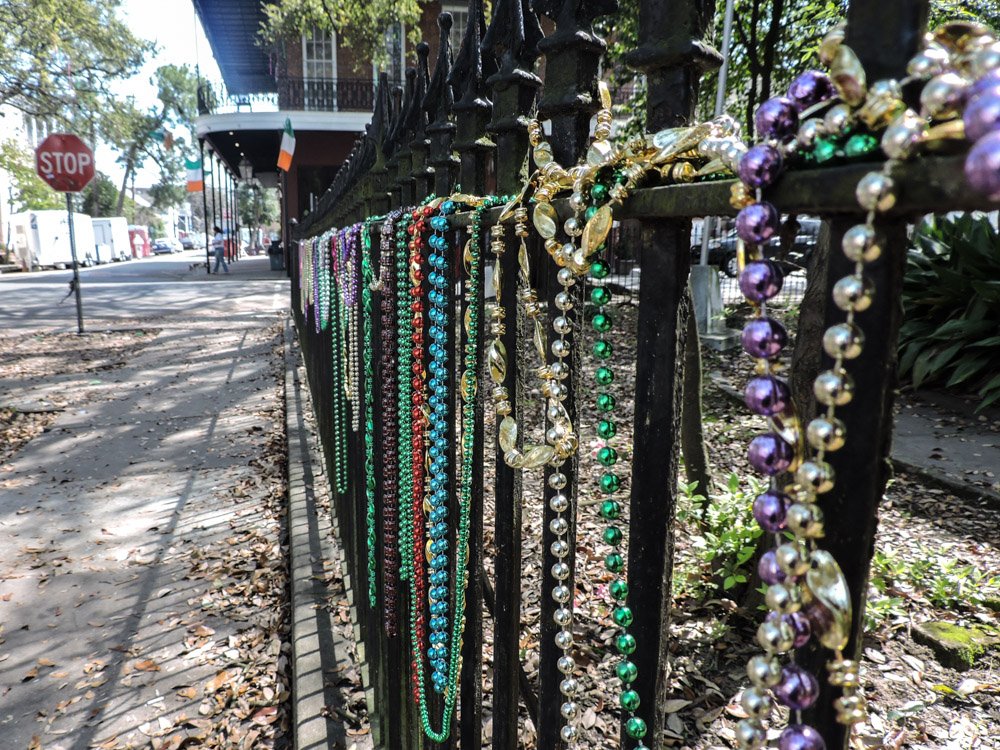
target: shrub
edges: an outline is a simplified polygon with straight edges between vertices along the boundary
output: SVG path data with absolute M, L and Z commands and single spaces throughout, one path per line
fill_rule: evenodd
M 928 217 L 917 229 L 912 240 L 902 295 L 903 317 L 899 339 L 900 375 L 911 380 L 915 389 L 926 383 L 975 391 L 982 397 L 977 411 L 1000 398 L 1000 306 L 1000 237 L 984 215 L 966 214 L 956 218 Z

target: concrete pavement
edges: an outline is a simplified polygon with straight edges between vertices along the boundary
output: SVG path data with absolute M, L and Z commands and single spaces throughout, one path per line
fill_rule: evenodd
M 244 739 L 250 747 L 288 747 L 292 732 L 289 694 L 292 682 L 288 613 L 281 600 L 288 584 L 283 541 L 287 525 L 284 424 L 285 335 L 288 283 L 283 272 L 270 271 L 267 256 L 232 263 L 230 275 L 208 276 L 187 253 L 82 271 L 86 330 L 137 326 L 159 333 L 119 369 L 30 379 L 0 379 L 0 403 L 24 406 L 55 399 L 65 407 L 58 419 L 17 453 L 0 474 L 0 747 L 54 750 L 139 747 L 211 732 L 217 738 Z M 0 328 L 9 336 L 20 330 L 76 331 L 73 300 L 59 305 L 70 271 L 0 278 Z M 272 745 L 272 723 L 284 740 Z M 314 660 L 321 675 L 330 657 Z

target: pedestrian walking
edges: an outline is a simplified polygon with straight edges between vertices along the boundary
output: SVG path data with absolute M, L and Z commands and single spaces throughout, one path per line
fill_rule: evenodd
M 212 243 L 215 256 L 215 264 L 213 273 L 218 275 L 220 264 L 227 275 L 229 271 L 225 258 L 225 241 L 221 227 L 215 226 L 213 231 L 215 232 Z

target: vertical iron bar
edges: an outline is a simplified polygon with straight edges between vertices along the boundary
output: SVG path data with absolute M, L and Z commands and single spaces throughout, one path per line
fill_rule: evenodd
M 486 382 L 480 380 L 484 369 L 474 373 L 477 383 L 473 404 L 475 429 L 473 435 L 469 551 L 468 563 L 469 583 L 466 595 L 466 619 L 465 639 L 462 655 L 460 736 L 463 750 L 480 750 L 482 743 L 483 578 L 483 499 L 484 421 Z M 487 164 L 492 145 L 484 135 L 491 111 L 491 103 L 487 100 L 481 39 L 486 30 L 482 0 L 469 0 L 467 30 L 448 82 L 464 85 L 464 96 L 453 106 L 456 116 L 456 139 L 454 144 L 460 159 L 459 181 L 465 191 L 478 196 L 485 196 Z M 487 255 L 488 239 L 481 230 L 472 241 L 479 242 L 480 258 L 477 300 L 469 298 L 464 273 L 462 277 L 462 321 L 469 305 L 475 304 L 480 312 L 478 320 L 472 322 L 472 332 L 463 327 L 461 353 L 482 356 L 484 332 L 485 270 Z M 478 342 L 475 350 L 468 349 L 470 338 Z
M 642 231 L 644 252 L 638 318 L 635 414 L 628 574 L 631 600 L 642 604 L 633 608 L 634 620 L 631 630 L 638 644 L 632 660 L 640 669 L 633 686 L 643 700 L 636 714 L 646 722 L 648 746 L 661 745 L 668 672 L 661 666 L 667 663 L 674 544 L 673 523 L 677 494 L 676 480 L 680 445 L 678 428 L 681 411 L 684 346 L 699 344 L 686 341 L 688 307 L 686 291 L 690 265 L 690 220 L 646 221 Z M 639 47 L 627 57 L 628 64 L 647 73 L 647 131 L 690 124 L 697 100 L 697 85 L 703 72 L 722 63 L 719 54 L 704 41 L 710 32 L 716 2 L 701 0 L 685 3 L 681 8 L 653 0 L 639 0 Z
M 507 467 L 501 450 L 497 450 L 496 460 L 494 529 L 497 551 L 495 560 L 496 602 L 494 621 L 494 645 L 493 746 L 498 750 L 513 750 L 518 747 L 518 668 L 520 660 L 522 481 L 521 472 Z M 500 69 L 486 80 L 493 88 L 493 116 L 487 131 L 496 135 L 496 190 L 499 195 L 519 193 L 521 186 L 520 169 L 529 145 L 526 131 L 520 119 L 530 115 L 540 81 L 533 71 L 539 55 L 537 45 L 542 33 L 537 19 L 525 0 L 497 0 L 483 46 L 495 51 Z M 504 281 L 498 301 L 506 311 L 505 332 L 501 338 L 510 364 L 517 361 L 516 282 L 518 268 L 517 251 L 510 241 L 500 261 Z M 518 419 L 524 404 L 524 380 L 514 367 L 508 367 L 508 371 L 515 371 L 514 381 L 507 380 L 513 419 Z M 518 430 L 519 448 L 524 430 Z M 484 252 L 490 247 L 484 242 Z
M 430 82 L 428 62 L 430 48 L 426 42 L 421 42 L 417 47 L 418 61 L 413 118 L 411 125 L 414 134 L 410 144 L 412 168 L 410 174 L 414 181 L 413 202 L 419 204 L 431 193 L 433 176 L 427 165 L 429 142 L 426 132 L 428 117 L 423 105 Z
M 847 440 L 843 448 L 826 456 L 836 475 L 835 487 L 818 498 L 825 517 L 825 534 L 820 546 L 835 556 L 846 580 L 852 603 L 851 633 L 843 655 L 850 660 L 860 658 L 868 576 L 878 522 L 878 508 L 891 472 L 888 460 L 892 433 L 892 410 L 896 372 L 896 344 L 901 318 L 900 298 L 906 263 L 906 221 L 875 219 L 879 231 L 884 237 L 882 257 L 866 265 L 865 274 L 877 289 L 871 308 L 856 314 L 856 323 L 865 333 L 864 351 L 847 366 L 855 382 L 855 395 L 848 405 L 837 408 L 837 417 L 845 423 Z M 852 3 L 848 12 L 848 25 L 845 42 L 858 54 L 870 82 L 886 78 L 901 79 L 908 61 L 919 48 L 927 20 L 927 1 L 885 0 L 879 3 Z M 819 370 L 831 368 L 833 362 L 821 349 L 819 338 L 828 326 L 843 322 L 844 313 L 831 302 L 833 286 L 843 277 L 854 272 L 854 266 L 840 250 L 843 233 L 853 225 L 865 221 L 860 213 L 853 217 L 838 217 L 832 222 L 828 264 L 809 284 L 821 284 L 824 292 L 814 309 L 802 308 L 800 324 L 823 321 L 815 337 L 799 336 L 795 353 L 798 366 L 793 369 L 793 392 L 809 394 L 799 406 L 804 409 L 804 420 L 816 415 L 817 406 L 811 395 L 813 381 Z M 833 703 L 842 693 L 827 683 L 825 665 L 831 653 L 811 642 L 797 653 L 797 661 L 820 678 L 820 695 L 813 707 L 804 713 L 803 720 L 818 730 L 831 750 L 847 748 L 851 732 L 837 721 Z

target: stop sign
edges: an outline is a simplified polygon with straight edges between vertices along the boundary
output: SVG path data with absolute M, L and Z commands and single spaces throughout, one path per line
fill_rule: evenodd
M 51 134 L 36 148 L 36 171 L 43 180 L 55 190 L 65 192 L 79 192 L 93 179 L 95 172 L 93 151 L 78 136 L 70 134 Z

